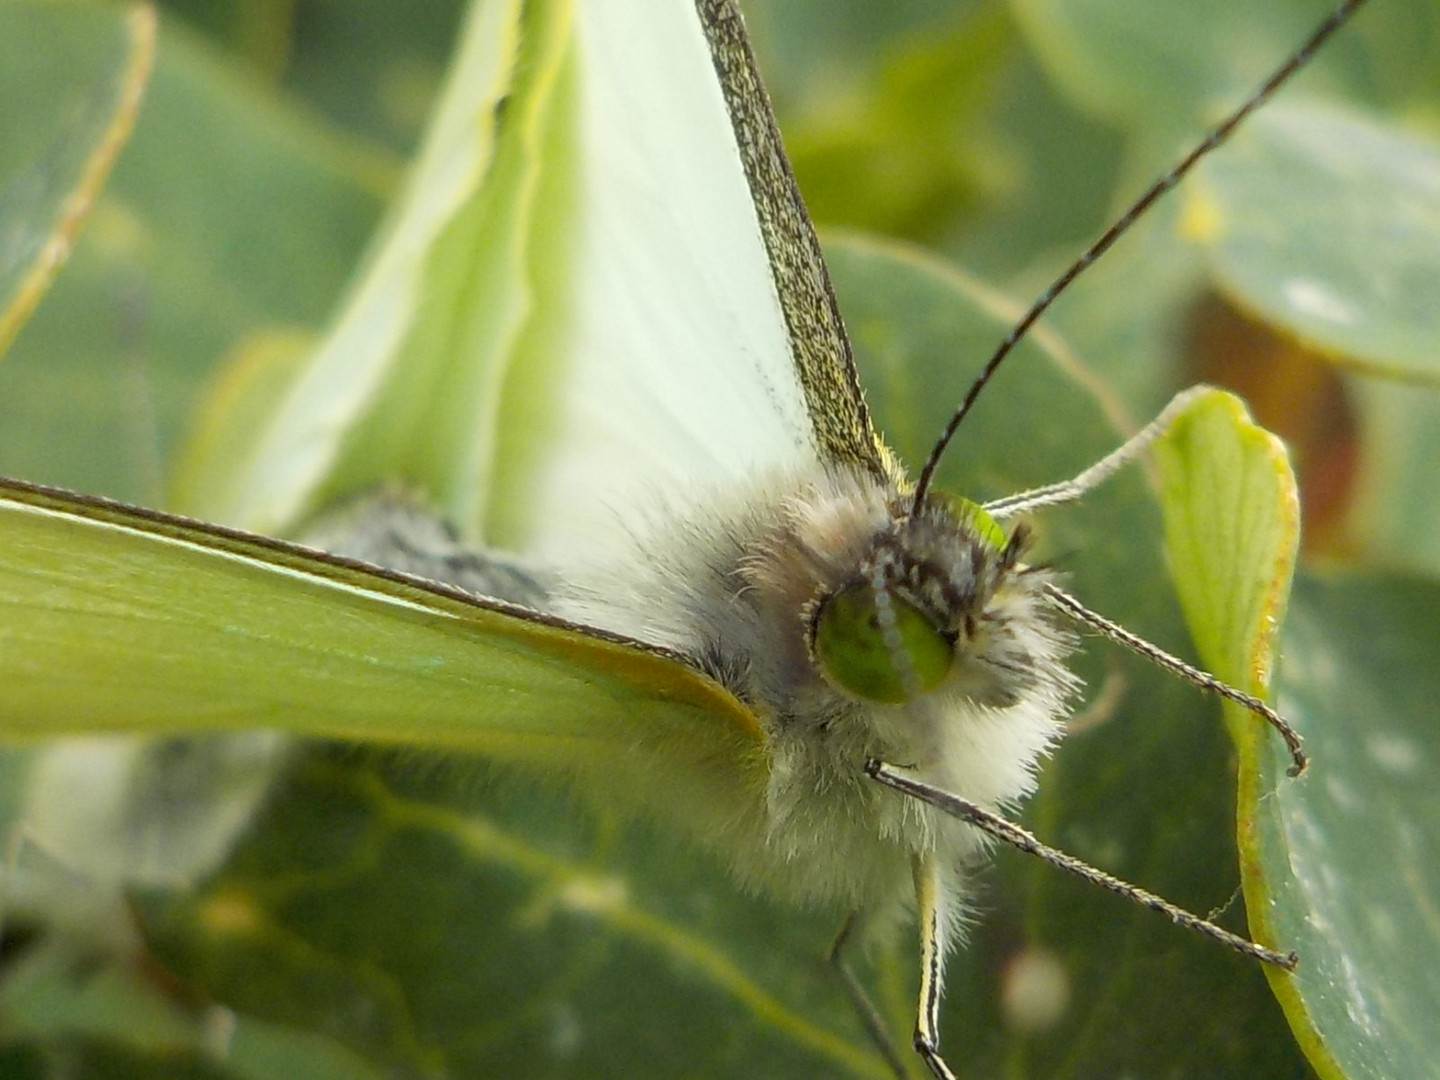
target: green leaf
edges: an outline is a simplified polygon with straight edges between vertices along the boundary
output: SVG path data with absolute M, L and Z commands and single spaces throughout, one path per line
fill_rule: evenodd
M 149 73 L 154 49 L 155 21 L 150 9 L 18 2 L 0 6 L 0 103 L 10 103 L 0 110 L 0 357 L 6 351 L 67 256 L 133 124 Z
M 1206 246 L 1217 282 L 1237 303 L 1337 361 L 1394 377 L 1440 383 L 1440 321 L 1432 295 L 1440 264 L 1440 145 L 1420 135 L 1358 115 L 1327 109 L 1279 104 L 1257 116 L 1222 154 L 1208 161 L 1200 179 L 1187 188 L 1187 230 Z
M 217 56 L 172 24 L 162 28 L 153 74 L 134 131 L 63 275 L 55 282 L 0 368 L 0 472 L 155 505 L 164 504 L 172 456 L 217 359 L 253 333 L 320 326 L 350 274 L 396 173 L 393 161 L 325 126 L 218 60 Z M 99 13 L 101 26 L 114 22 L 116 8 L 41 4 L 40 10 Z M 12 115 L 23 117 L 29 99 L 21 96 Z
M 1155 445 L 1166 524 L 1166 549 L 1191 632 L 1211 671 L 1233 685 L 1262 695 L 1268 686 L 1274 633 L 1281 621 L 1298 547 L 1299 507 L 1294 479 L 1283 444 L 1252 422 L 1239 399 L 1219 391 L 1200 395 Z
M 1439 686 L 1434 665 L 1440 621 L 1440 589 L 1432 579 L 1352 573 L 1304 575 L 1297 583 L 1278 682 L 1279 702 L 1305 737 L 1315 764 L 1300 782 L 1278 780 L 1277 757 L 1262 746 L 1243 747 L 1242 765 L 1260 770 L 1259 788 L 1274 794 L 1244 808 L 1253 825 L 1258 857 L 1275 882 L 1269 916 L 1277 933 L 1302 953 L 1302 966 L 1282 988 L 1281 1000 L 1315 1069 L 1323 1078 L 1424 1076 L 1436 1059 L 1436 1035 L 1430 1021 L 1436 996 L 1435 972 L 1440 965 L 1433 898 L 1440 893 L 1440 803 L 1432 778 L 1440 764 L 1440 741 L 1432 715 Z

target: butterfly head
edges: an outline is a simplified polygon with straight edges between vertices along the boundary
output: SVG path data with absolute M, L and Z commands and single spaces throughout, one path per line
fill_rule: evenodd
M 812 659 L 826 681 L 857 700 L 883 704 L 904 704 L 936 690 L 954 678 L 957 668 L 983 651 L 987 639 L 994 634 L 992 602 L 1016 569 L 1027 538 L 1023 527 L 1008 536 L 978 504 L 933 493 L 919 509 L 907 503 L 874 538 L 857 569 L 837 586 L 817 594 L 808 609 L 808 642 Z

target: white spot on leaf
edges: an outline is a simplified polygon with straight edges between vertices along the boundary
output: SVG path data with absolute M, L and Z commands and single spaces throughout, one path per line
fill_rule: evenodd
M 1387 772 L 1401 776 L 1413 774 L 1421 762 L 1421 755 L 1413 741 L 1403 736 L 1392 733 L 1376 733 L 1369 736 L 1366 741 L 1366 748 L 1375 764 Z
M 1282 290 L 1285 299 L 1297 312 L 1338 325 L 1353 325 L 1358 321 L 1355 309 L 1343 298 L 1330 291 L 1327 286 L 1315 281 L 1300 279 L 1293 279 L 1285 283 Z

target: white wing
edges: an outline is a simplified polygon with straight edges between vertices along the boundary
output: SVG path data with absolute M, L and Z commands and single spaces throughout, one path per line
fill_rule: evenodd
M 579 555 L 640 504 L 816 461 L 817 442 L 756 210 L 695 0 L 582 0 L 572 5 L 485 0 L 471 13 L 448 88 L 409 183 L 333 330 L 269 408 L 263 431 L 211 440 L 228 451 L 206 479 L 220 497 L 186 506 L 189 511 L 262 531 L 287 531 L 312 510 L 349 493 L 396 481 L 421 489 L 472 539 L 552 558 Z M 821 269 L 787 295 L 829 289 Z M 702 0 L 712 15 L 733 16 L 728 4 Z M 814 272 L 818 248 L 798 263 Z
M 773 467 L 815 460 L 811 427 L 756 215 L 707 44 L 691 0 L 584 0 L 576 9 L 577 197 L 572 319 L 567 332 L 543 467 L 506 491 L 533 499 L 533 546 L 552 556 L 589 543 L 619 515 L 655 496 L 741 480 Z

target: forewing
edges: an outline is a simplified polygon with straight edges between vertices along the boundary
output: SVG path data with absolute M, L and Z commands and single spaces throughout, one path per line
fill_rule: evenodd
M 306 515 L 345 495 L 397 480 L 427 496 L 471 541 L 562 558 L 593 551 L 604 535 L 668 493 L 692 495 L 821 458 L 882 468 L 826 274 L 732 7 L 707 0 L 588 0 L 582 5 L 496 3 L 477 5 L 463 36 L 454 73 L 411 179 L 332 332 L 295 370 L 248 377 L 262 409 L 247 409 L 244 373 L 225 385 L 225 410 L 212 410 L 205 444 L 228 448 L 193 467 L 182 505 L 202 516 L 265 532 L 292 533 Z M 232 436 L 218 413 L 246 429 Z
M 450 747 L 588 778 L 610 794 L 673 782 L 696 795 L 676 797 L 688 807 L 729 809 L 758 794 L 741 790 L 757 781 L 744 756 L 754 746 L 753 718 L 730 696 L 670 657 L 450 590 L 380 573 L 270 540 L 8 481 L 0 481 L 0 726 L 6 736 L 45 737 L 103 730 L 148 734 L 270 728 L 298 734 L 421 747 Z
M 768 470 L 825 459 L 859 464 L 879 473 L 881 461 L 817 242 L 789 169 L 736 12 L 731 4 L 606 0 L 579 5 L 576 10 L 578 155 L 573 311 L 553 385 L 541 386 L 521 375 L 508 402 L 520 422 L 538 417 L 527 401 L 554 397 L 559 413 L 547 412 L 548 464 L 512 482 L 502 514 L 512 514 L 523 496 L 536 501 L 540 547 L 593 540 L 615 514 L 656 501 L 656 493 L 692 492 L 748 480 Z

